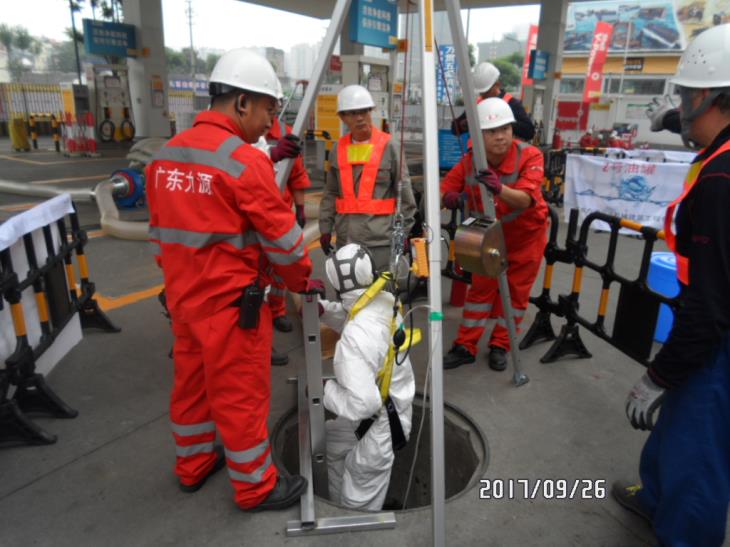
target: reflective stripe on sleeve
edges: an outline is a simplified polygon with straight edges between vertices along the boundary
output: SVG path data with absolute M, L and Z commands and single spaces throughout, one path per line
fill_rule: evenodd
M 232 153 L 242 145 L 245 144 L 243 140 L 236 136 L 231 136 L 222 143 L 215 152 L 187 147 L 179 147 L 165 146 L 160 149 L 153 159 L 156 160 L 163 160 L 202 165 L 220 170 L 234 178 L 239 178 L 244 171 L 246 167 L 243 163 L 231 157 Z
M 290 253 L 269 252 L 265 250 L 267 257 L 272 264 L 283 265 L 290 265 L 297 262 L 304 257 L 305 247 L 303 239 Z
M 268 240 L 259 234 L 258 239 L 262 246 L 277 249 L 288 253 L 300 240 L 302 236 L 302 230 L 297 223 L 294 223 L 291 229 L 285 234 L 274 240 Z
M 211 432 L 215 432 L 215 423 L 212 421 L 208 421 L 195 424 L 190 424 L 184 425 L 171 422 L 171 426 L 174 433 L 180 436 L 189 436 L 198 435 Z

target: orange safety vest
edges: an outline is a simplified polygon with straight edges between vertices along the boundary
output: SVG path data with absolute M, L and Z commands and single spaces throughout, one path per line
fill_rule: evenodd
M 686 197 L 694 186 L 704 166 L 720 154 L 725 152 L 730 151 L 730 140 L 727 141 L 705 160 L 701 162 L 697 162 L 692 164 L 686 177 L 682 194 L 668 206 L 665 218 L 664 226 L 665 238 L 667 245 L 674 253 L 676 257 L 677 267 L 677 277 L 680 282 L 686 286 L 689 285 L 689 259 L 678 252 L 676 246 L 676 236 L 672 229 L 672 225 L 675 211 L 678 206 Z
M 342 198 L 336 198 L 336 213 L 341 214 L 355 214 L 390 215 L 396 212 L 396 198 L 372 199 L 379 167 L 387 144 L 392 136 L 373 127 L 369 144 L 352 144 L 351 133 L 339 139 L 338 148 L 338 161 Z M 363 165 L 360 181 L 358 195 L 354 193 L 353 165 Z

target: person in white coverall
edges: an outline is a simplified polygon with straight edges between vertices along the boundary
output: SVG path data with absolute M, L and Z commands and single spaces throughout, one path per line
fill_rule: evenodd
M 336 346 L 333 364 L 336 379 L 326 382 L 324 390 L 324 404 L 326 409 L 336 414 L 338 418 L 326 422 L 327 440 L 327 456 L 330 500 L 345 507 L 372 510 L 382 510 L 388 488 L 394 458 L 389 421 L 376 381 L 378 372 L 384 365 L 391 340 L 391 324 L 394 301 L 393 295 L 386 291 L 379 292 L 376 297 L 352 318 L 347 318 L 350 311 L 359 298 L 376 279 L 372 258 L 366 249 L 358 244 L 347 244 L 326 261 L 327 277 L 341 298 L 341 302 L 321 301 L 324 310 L 321 316 L 321 321 L 341 334 Z M 407 357 L 402 364 L 393 366 L 392 381 L 389 392 L 399 417 L 406 440 L 410 434 L 415 381 L 410 361 Z M 359 441 L 354 433 L 362 421 L 373 417 L 378 417 Z

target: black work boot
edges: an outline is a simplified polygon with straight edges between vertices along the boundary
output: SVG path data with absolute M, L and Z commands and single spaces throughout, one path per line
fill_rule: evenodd
M 283 366 L 288 364 L 289 358 L 287 354 L 277 352 L 272 346 L 271 359 L 271 366 Z
M 505 349 L 497 346 L 490 346 L 490 352 L 488 358 L 488 364 L 490 368 L 496 371 L 504 371 L 507 366 L 507 358 Z
M 443 362 L 443 369 L 453 369 L 465 364 L 470 364 L 475 362 L 475 356 L 470 353 L 465 347 L 459 344 L 455 344 L 444 357 Z
M 226 465 L 226 460 L 223 447 L 219 445 L 213 447 L 217 458 L 209 473 L 198 482 L 191 485 L 186 485 L 180 482 L 179 487 L 182 492 L 191 493 L 198 491 L 204 485 L 208 478 L 212 476 Z
M 641 505 L 637 495 L 642 486 L 623 481 L 617 481 L 613 483 L 611 492 L 613 497 L 621 506 L 635 514 L 651 524 L 651 516 L 647 510 Z
M 265 500 L 260 504 L 247 511 L 255 512 L 269 510 L 278 510 L 287 508 L 296 503 L 307 488 L 307 480 L 300 475 L 284 476 L 280 474 L 274 487 Z
M 279 316 L 273 319 L 273 325 L 275 329 L 281 332 L 286 333 L 293 331 L 293 326 L 291 320 L 285 315 Z

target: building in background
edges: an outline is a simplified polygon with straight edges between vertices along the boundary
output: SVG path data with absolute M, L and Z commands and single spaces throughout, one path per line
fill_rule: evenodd
M 580 2 L 571 4 L 568 9 L 560 90 L 555 111 L 560 129 L 568 132 L 569 138 L 584 133 L 586 129 L 577 126 L 577 117 L 569 114 L 560 115 L 575 110 L 575 105 L 581 102 L 594 29 L 598 20 L 614 25 L 608 55 L 603 71 L 604 77 L 602 95 L 598 101 L 590 105 L 587 117 L 587 129 L 603 130 L 615 128 L 635 132 L 634 141 L 657 144 L 678 145 L 677 137 L 665 132 L 651 133 L 645 111 L 652 98 L 673 92 L 667 80 L 675 74 L 680 57 L 690 39 L 711 26 L 730 21 L 730 3 L 725 0 L 604 0 L 596 2 Z
M 274 68 L 277 75 L 280 79 L 286 75 L 285 64 L 285 55 L 284 50 L 273 47 L 265 47 L 263 53 L 266 58 L 271 64 Z
M 504 35 L 502 39 L 498 41 L 483 42 L 477 44 L 478 50 L 478 62 L 493 61 L 517 53 L 523 54 L 526 47 L 526 42 L 517 38 L 512 33 Z

